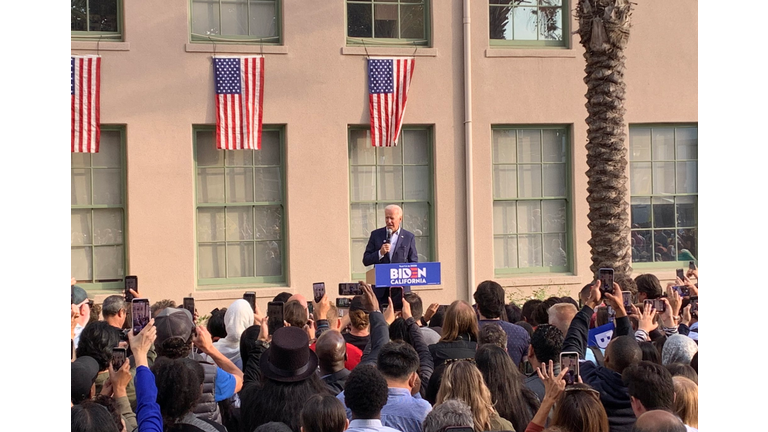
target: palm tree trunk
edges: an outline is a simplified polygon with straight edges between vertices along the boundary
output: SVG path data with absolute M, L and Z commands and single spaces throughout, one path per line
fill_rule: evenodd
M 631 275 L 630 225 L 626 170 L 627 166 L 627 154 L 624 115 L 625 86 L 624 79 L 625 59 L 624 52 L 629 36 L 631 5 L 628 0 L 579 0 L 576 10 L 579 26 L 580 43 L 584 46 L 586 63 L 584 80 L 588 88 L 586 95 L 588 138 L 587 146 L 589 223 L 592 264 L 590 268 L 595 275 L 600 267 L 613 268 L 616 280 Z

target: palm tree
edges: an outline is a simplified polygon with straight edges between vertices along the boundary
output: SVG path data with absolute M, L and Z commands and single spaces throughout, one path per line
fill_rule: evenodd
M 625 86 L 624 79 L 625 60 L 624 51 L 629 37 L 631 4 L 628 0 L 579 0 L 575 12 L 579 22 L 580 43 L 584 46 L 586 63 L 584 80 L 588 88 L 586 95 L 588 138 L 587 146 L 589 223 L 592 264 L 590 268 L 595 275 L 600 267 L 613 267 L 615 278 L 629 277 L 631 273 L 630 223 L 626 173 L 627 155 L 624 115 Z

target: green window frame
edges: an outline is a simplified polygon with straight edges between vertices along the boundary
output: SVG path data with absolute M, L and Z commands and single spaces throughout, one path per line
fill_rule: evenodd
M 196 247 L 196 277 L 198 286 L 241 284 L 272 286 L 286 282 L 287 268 L 286 263 L 285 158 L 284 127 L 264 125 L 262 132 L 262 150 L 217 150 L 215 146 L 215 126 L 194 126 L 193 133 L 195 156 Z
M 404 126 L 398 139 L 398 145 L 393 147 L 372 147 L 369 126 L 349 126 L 348 131 L 350 210 L 350 255 L 352 280 L 361 280 L 372 266 L 363 267 L 362 258 L 372 230 L 384 227 L 384 208 L 390 204 L 398 204 L 403 210 L 402 228 L 414 233 L 419 262 L 429 262 L 435 259 L 434 241 L 433 154 L 433 128 L 426 126 Z
M 631 238 L 633 265 L 639 268 L 669 268 L 687 266 L 688 261 L 698 261 L 698 124 L 636 124 L 630 126 L 630 172 Z
M 190 0 L 190 27 L 191 41 L 196 42 L 242 44 L 254 43 L 268 45 L 282 45 L 282 0 Z
M 572 253 L 570 163 L 570 153 L 571 149 L 568 126 L 492 126 L 493 221 L 494 259 L 495 274 L 500 275 L 531 273 L 563 273 L 571 271 Z
M 420 47 L 430 46 L 430 0 L 347 0 L 345 14 L 347 46 L 383 46 Z
M 123 4 L 122 0 L 71 0 L 71 37 L 73 40 L 96 41 L 123 41 Z
M 491 46 L 502 47 L 567 47 L 567 42 L 570 31 L 570 12 L 568 8 L 568 0 L 489 0 L 489 37 Z
M 78 280 L 78 284 L 91 293 L 122 289 L 127 267 L 126 240 L 126 199 L 125 128 L 101 125 L 100 153 L 71 153 L 71 264 L 72 276 Z

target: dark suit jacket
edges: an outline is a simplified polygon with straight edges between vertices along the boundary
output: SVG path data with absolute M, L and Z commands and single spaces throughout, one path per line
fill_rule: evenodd
M 400 228 L 400 232 L 391 261 L 387 253 L 379 260 L 378 253 L 385 241 L 387 235 L 385 226 L 376 230 L 372 231 L 363 258 L 363 264 L 366 266 L 377 264 L 392 263 L 414 263 L 418 262 L 418 257 L 415 245 L 415 239 L 414 234 L 404 229 Z

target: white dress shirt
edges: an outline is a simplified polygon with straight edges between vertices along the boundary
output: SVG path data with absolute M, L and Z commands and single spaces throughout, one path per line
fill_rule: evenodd
M 399 238 L 400 228 L 398 228 L 398 230 L 394 232 L 393 233 L 390 240 L 390 246 L 391 244 L 390 250 L 388 254 L 389 254 L 390 262 L 391 260 L 393 255 L 396 247 L 397 242 Z M 378 255 L 379 256 L 379 260 L 380 260 L 384 257 L 383 256 L 380 249 Z

